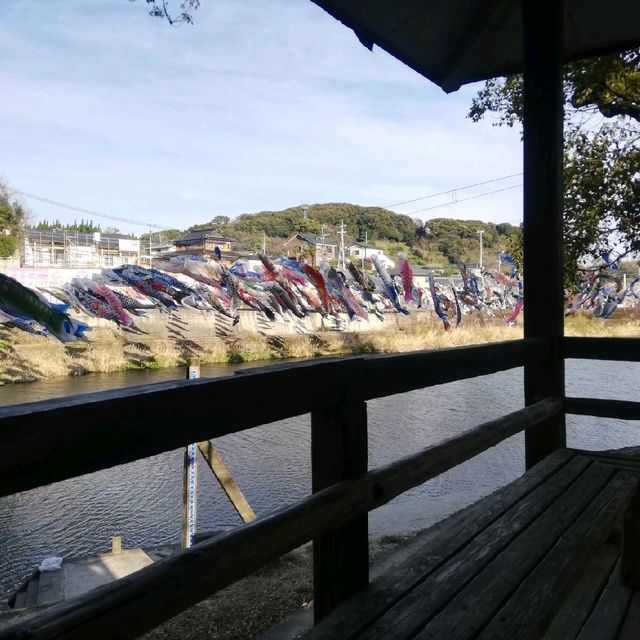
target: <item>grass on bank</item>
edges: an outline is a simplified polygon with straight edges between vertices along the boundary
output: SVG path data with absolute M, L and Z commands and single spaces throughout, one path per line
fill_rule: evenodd
M 115 328 L 99 327 L 94 330 L 89 341 L 63 344 L 54 339 L 28 334 L 16 329 L 0 328 L 0 383 L 22 382 L 94 372 L 108 373 L 127 370 L 157 369 L 184 365 L 189 356 L 198 356 L 203 364 L 224 363 L 237 363 L 288 358 L 306 358 L 352 354 L 398 353 L 518 339 L 522 337 L 522 326 L 508 327 L 500 319 L 465 318 L 461 326 L 446 333 L 438 320 L 411 323 L 373 332 L 331 332 L 281 337 L 250 334 L 233 334 L 225 338 L 212 337 L 195 342 L 165 338 L 132 337 Z M 640 337 L 640 320 L 621 319 L 604 321 L 587 315 L 568 318 L 565 327 L 567 336 Z

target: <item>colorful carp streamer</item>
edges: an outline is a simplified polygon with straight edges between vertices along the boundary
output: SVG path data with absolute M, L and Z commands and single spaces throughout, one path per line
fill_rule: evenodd
M 431 270 L 428 275 L 429 284 L 435 313 L 443 322 L 444 328 L 445 331 L 449 331 L 451 327 L 447 313 L 443 309 L 442 301 L 445 299 L 444 296 L 439 295 L 436 289 L 433 273 Z
M 85 338 L 84 333 L 90 329 L 87 325 L 73 319 L 54 305 L 44 302 L 40 296 L 14 279 L 0 273 L 0 310 L 4 317 L 9 316 L 9 323 L 33 333 L 38 333 L 42 335 L 52 334 L 64 343 Z
M 404 292 L 404 300 L 406 303 L 414 301 L 413 290 L 413 273 L 408 261 L 403 253 L 398 253 L 399 269 L 401 275 Z
M 610 272 L 618 269 L 607 265 L 611 271 L 603 269 L 599 271 L 592 271 L 588 273 L 581 285 L 578 292 L 569 302 L 565 315 L 572 315 L 579 310 L 591 311 L 595 317 L 605 319 L 610 318 L 616 309 L 625 302 L 626 297 L 631 300 L 631 315 L 637 318 L 640 314 L 640 277 L 636 277 L 625 287 L 622 275 Z
M 219 313 L 238 323 L 240 308 L 254 309 L 272 322 L 278 318 L 304 318 L 311 312 L 319 312 L 324 318 L 346 314 L 351 321 L 366 321 L 373 315 L 382 321 L 388 312 L 410 313 L 409 306 L 434 312 L 448 332 L 461 324 L 463 316 L 475 313 L 498 317 L 510 325 L 515 324 L 524 306 L 523 287 L 517 262 L 505 253 L 500 256 L 502 264 L 509 267 L 509 274 L 500 271 L 471 272 L 464 264 L 460 265 L 460 279 L 455 283 L 449 278 L 435 278 L 432 271 L 428 271 L 428 294 L 415 284 L 416 277 L 405 256 L 399 253 L 398 275 L 392 277 L 376 255 L 371 258 L 377 274 L 363 273 L 353 261 L 343 271 L 323 262 L 319 269 L 290 257 L 272 258 L 260 254 L 261 265 L 252 270 L 242 258 L 229 267 L 218 261 L 207 261 L 195 255 L 176 256 L 158 264 L 157 268 L 128 265 L 104 270 L 90 278 L 75 278 L 60 287 L 29 289 L 7 275 L 0 274 L 0 325 L 15 327 L 37 335 L 52 335 L 62 341 L 84 339 L 89 326 L 70 317 L 69 310 L 111 321 L 128 331 L 140 332 L 134 321 L 153 309 L 167 314 L 184 307 Z M 636 278 L 625 287 L 622 275 L 610 266 L 616 262 L 611 260 L 601 271 L 589 271 L 578 292 L 567 304 L 566 315 L 585 309 L 602 319 L 610 318 L 619 305 L 632 306 L 631 314 L 640 317 L 640 278 Z

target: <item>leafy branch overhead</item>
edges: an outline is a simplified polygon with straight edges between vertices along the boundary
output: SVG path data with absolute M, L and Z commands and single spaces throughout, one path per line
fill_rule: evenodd
M 576 280 L 578 261 L 586 256 L 597 258 L 612 251 L 617 255 L 630 255 L 640 250 L 640 50 L 566 64 L 564 80 L 565 116 L 565 260 L 568 284 Z M 469 116 L 475 122 L 490 114 L 497 118 L 496 125 L 514 126 L 522 122 L 523 96 L 522 76 L 488 80 L 472 101 Z
M 158 17 L 167 20 L 172 26 L 180 23 L 194 24 L 193 13 L 200 7 L 200 0 L 184 0 L 179 5 L 177 12 L 171 9 L 170 0 L 145 0 L 146 4 L 150 6 L 149 14 L 154 17 Z M 128 0 L 135 3 L 138 0 Z

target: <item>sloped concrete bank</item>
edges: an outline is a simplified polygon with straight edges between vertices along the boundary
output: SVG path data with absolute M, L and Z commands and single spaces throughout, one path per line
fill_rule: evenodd
M 109 321 L 72 314 L 92 327 L 87 340 L 63 344 L 54 339 L 30 334 L 0 326 L 0 383 L 25 382 L 48 378 L 97 372 L 109 372 L 133 369 L 152 369 L 184 365 L 188 357 L 199 356 L 203 364 L 320 356 L 379 351 L 370 339 L 374 334 L 383 337 L 402 331 L 409 331 L 418 326 L 432 326 L 435 332 L 437 325 L 427 313 L 416 313 L 408 317 L 388 313 L 383 321 L 373 318 L 367 322 L 349 322 L 347 318 L 322 318 L 317 312 L 305 318 L 279 319 L 273 322 L 251 310 L 241 310 L 239 322 L 234 325 L 232 320 L 220 314 L 184 308 L 172 313 L 151 312 L 146 318 L 135 318 L 136 329 L 124 329 Z

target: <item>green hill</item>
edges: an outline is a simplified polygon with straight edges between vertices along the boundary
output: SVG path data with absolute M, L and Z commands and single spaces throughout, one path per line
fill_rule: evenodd
M 335 242 L 341 221 L 345 223 L 345 240 L 349 243 L 356 239 L 365 239 L 382 248 L 393 258 L 400 251 L 407 253 L 411 262 L 417 265 L 445 266 L 457 264 L 462 261 L 477 263 L 479 258 L 479 230 L 483 231 L 484 257 L 485 264 L 494 265 L 498 251 L 511 251 L 517 245 L 521 230 L 508 223 L 499 224 L 441 218 L 430 220 L 425 223 L 380 207 L 368 207 L 345 203 L 310 204 L 305 215 L 301 206 L 293 207 L 280 211 L 266 211 L 250 214 L 243 214 L 223 225 L 218 224 L 229 219 L 218 216 L 207 224 L 196 225 L 188 230 L 214 225 L 222 232 L 237 239 L 241 250 L 255 250 L 261 246 L 263 234 L 267 235 L 267 245 L 270 252 L 276 254 L 283 241 L 298 232 L 324 233 Z

